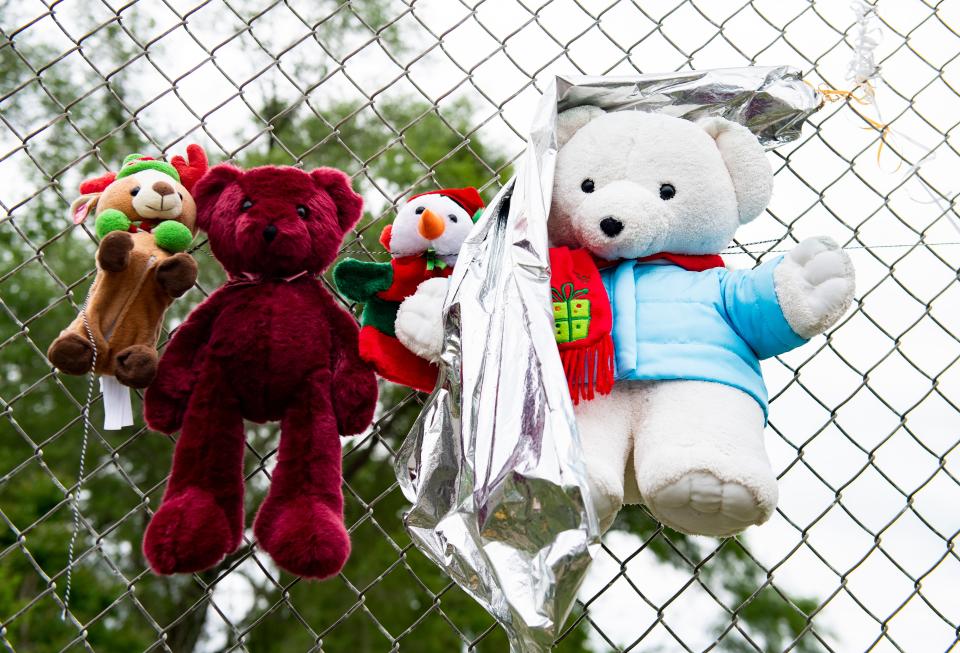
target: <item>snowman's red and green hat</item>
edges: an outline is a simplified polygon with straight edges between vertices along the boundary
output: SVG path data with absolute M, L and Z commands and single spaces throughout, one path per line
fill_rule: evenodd
M 432 190 L 412 196 L 408 201 L 411 201 L 417 198 L 432 195 L 442 195 L 452 200 L 462 207 L 471 217 L 471 219 L 475 222 L 479 219 L 480 211 L 485 205 L 476 188 L 472 187 L 463 187 L 465 188 L 442 189 Z

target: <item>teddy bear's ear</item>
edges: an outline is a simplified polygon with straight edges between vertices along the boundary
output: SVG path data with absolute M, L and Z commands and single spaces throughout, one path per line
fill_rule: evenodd
M 337 206 L 338 222 L 344 234 L 351 229 L 359 220 L 362 214 L 363 198 L 353 191 L 349 177 L 341 171 L 333 168 L 319 168 L 312 171 L 310 175 L 314 182 L 330 196 Z
M 210 225 L 217 201 L 226 187 L 240 177 L 244 173 L 241 169 L 229 164 L 220 164 L 207 171 L 193 187 L 191 194 L 195 201 L 197 209 L 196 227 L 206 232 Z
M 557 129 L 558 147 L 562 147 L 572 138 L 575 133 L 593 119 L 604 114 L 604 110 L 598 107 L 590 105 L 584 105 L 564 111 L 558 115 L 557 124 Z
M 759 216 L 770 202 L 773 186 L 773 174 L 764 150 L 755 136 L 744 126 L 719 117 L 704 119 L 698 123 L 715 141 L 733 183 L 738 205 L 740 223 L 744 224 Z

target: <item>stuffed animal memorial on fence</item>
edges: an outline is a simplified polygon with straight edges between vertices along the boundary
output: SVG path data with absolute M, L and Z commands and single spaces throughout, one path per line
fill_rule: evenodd
M 166 492 L 147 529 L 142 547 L 152 568 L 161 575 L 210 568 L 240 545 L 244 530 L 244 421 L 281 421 L 280 444 L 269 493 L 261 505 L 253 529 L 259 545 L 283 570 L 318 579 L 339 572 L 349 555 L 350 543 L 343 521 L 340 435 L 359 434 L 370 424 L 377 401 L 376 377 L 358 353 L 358 329 L 352 316 L 339 306 L 317 277 L 335 260 L 344 235 L 361 217 L 362 201 L 343 172 L 325 167 L 308 173 L 297 168 L 268 166 L 245 171 L 223 163 L 211 169 L 197 185 L 198 226 L 207 233 L 211 251 L 228 273 L 230 279 L 195 309 L 173 335 L 160 360 L 157 377 L 145 396 L 145 417 L 150 428 L 169 434 L 180 430 Z
M 207 158 L 200 145 L 189 145 L 186 160 L 178 156 L 167 162 L 136 154 L 126 157 L 119 171 L 81 183 L 81 196 L 72 203 L 71 214 L 76 225 L 95 215 L 95 230 L 100 242 L 96 255 L 97 273 L 81 312 L 50 346 L 46 356 L 63 373 L 79 375 L 92 371 L 102 376 L 107 429 L 132 424 L 129 393 L 119 385 L 145 389 L 155 377 L 158 355 L 156 347 L 166 308 L 193 285 L 197 276 L 197 262 L 186 252 L 195 234 L 196 207 L 190 190 L 207 169 Z
M 432 191 L 413 196 L 399 211 L 393 223 L 384 228 L 379 240 L 392 257 L 391 262 L 373 262 L 345 259 L 334 268 L 334 280 L 339 292 L 352 301 L 364 303 L 360 339 L 360 354 L 384 379 L 423 391 L 431 391 L 436 383 L 438 367 L 422 357 L 417 349 L 411 349 L 396 337 L 396 322 L 402 318 L 398 313 L 401 303 L 425 283 L 430 287 L 432 280 L 447 278 L 451 273 L 461 246 L 469 233 L 484 204 L 475 188 L 467 187 Z M 417 312 L 403 313 L 416 319 Z M 415 322 L 407 329 L 417 329 Z
M 609 113 L 584 105 L 560 114 L 557 128 L 559 145 L 548 226 L 556 333 L 575 411 L 591 493 L 602 528 L 608 528 L 623 504 L 643 502 L 662 523 L 686 533 L 727 536 L 768 520 L 776 506 L 779 489 L 762 441 L 769 401 L 758 361 L 792 350 L 834 325 L 852 304 L 855 271 L 847 254 L 826 236 L 804 239 L 792 251 L 749 270 L 727 270 L 719 255 L 739 228 L 762 213 L 772 196 L 773 176 L 763 148 L 745 127 L 720 118 L 706 118 L 697 123 L 666 115 L 629 110 Z M 417 340 L 427 357 L 439 355 L 441 305 L 420 302 L 417 329 L 397 336 Z M 431 291 L 442 300 L 446 291 Z

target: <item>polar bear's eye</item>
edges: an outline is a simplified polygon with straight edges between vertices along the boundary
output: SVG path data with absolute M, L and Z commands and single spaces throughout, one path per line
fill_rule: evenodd
M 669 200 L 673 198 L 676 194 L 676 190 L 674 186 L 670 184 L 664 184 L 660 186 L 659 193 L 661 199 L 665 200 Z
M 592 179 L 587 178 L 582 181 L 581 186 L 581 190 L 586 193 L 592 193 L 595 189 L 595 185 Z

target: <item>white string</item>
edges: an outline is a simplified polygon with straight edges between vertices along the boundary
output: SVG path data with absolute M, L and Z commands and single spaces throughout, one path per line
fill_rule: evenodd
M 921 241 L 913 243 L 899 244 L 869 245 L 858 245 L 844 246 L 839 249 L 846 250 L 860 250 L 858 249 L 870 250 L 888 248 L 903 248 L 921 246 L 929 247 L 940 246 L 955 246 L 960 245 L 960 241 L 953 241 L 929 243 Z M 724 256 L 754 254 L 781 253 L 792 251 L 792 248 L 786 249 L 768 249 L 748 250 L 742 248 L 751 245 L 778 241 L 781 239 L 773 239 L 765 241 L 756 241 L 752 243 L 746 243 L 741 246 L 732 246 L 719 253 Z
M 83 430 L 80 454 L 78 480 L 72 496 L 72 531 L 68 548 L 68 558 L 66 572 L 65 589 L 61 619 L 65 621 L 67 617 L 72 586 L 72 574 L 74 562 L 74 549 L 80 526 L 80 509 L 79 500 L 80 490 L 84 480 L 85 458 L 88 446 L 90 426 L 90 419 L 89 415 L 93 397 L 96 365 L 97 359 L 97 345 L 87 318 L 87 307 L 93 286 L 91 285 L 81 311 L 83 325 L 92 346 L 92 360 L 89 378 L 86 401 L 82 412 L 83 422 Z

